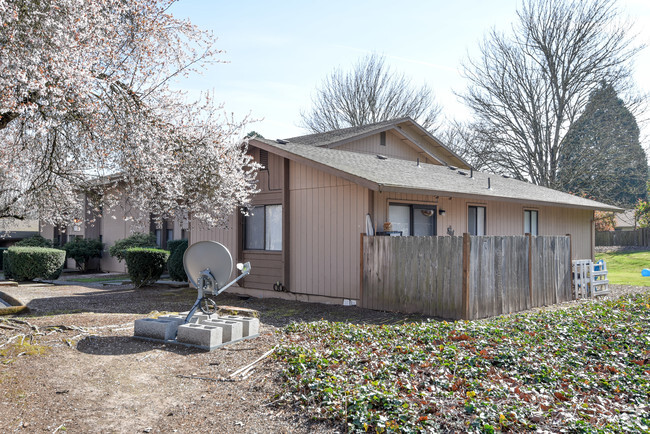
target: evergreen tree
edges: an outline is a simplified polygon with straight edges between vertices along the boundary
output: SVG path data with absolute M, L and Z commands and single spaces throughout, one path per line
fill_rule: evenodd
M 601 87 L 592 92 L 584 112 L 570 128 L 563 141 L 563 150 L 559 162 L 558 184 L 561 189 L 576 194 L 625 207 L 633 207 L 638 200 L 646 198 L 646 182 L 648 175 L 648 166 L 645 152 L 639 142 L 639 129 L 635 118 L 617 95 L 612 85 L 603 83 Z

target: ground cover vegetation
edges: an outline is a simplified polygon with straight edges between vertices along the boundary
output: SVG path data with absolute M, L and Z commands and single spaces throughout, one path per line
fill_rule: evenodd
M 425 322 L 396 325 L 357 325 L 331 322 L 295 323 L 284 329 L 284 338 L 276 353 L 278 359 L 284 362 L 285 389 L 277 398 L 280 402 L 298 406 L 317 419 L 331 420 L 346 424 L 350 431 L 393 431 L 410 432 L 424 430 L 447 432 L 543 431 L 550 432 L 649 432 L 650 421 L 650 294 L 646 293 L 612 300 L 585 303 L 573 308 L 516 315 L 472 322 Z
M 640 286 L 650 286 L 650 277 L 644 277 L 640 274 L 644 268 L 650 268 L 650 251 L 640 251 L 638 252 L 618 252 L 600 253 L 596 255 L 596 260 L 602 259 L 607 263 L 608 274 L 607 278 L 611 284 L 616 284 Z

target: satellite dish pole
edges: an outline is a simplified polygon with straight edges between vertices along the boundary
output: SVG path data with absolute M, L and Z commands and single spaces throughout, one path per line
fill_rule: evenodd
M 188 324 L 198 308 L 204 313 L 209 315 L 215 313 L 217 308 L 216 303 L 209 295 L 216 296 L 250 273 L 251 269 L 250 262 L 236 264 L 241 273 L 238 277 L 231 281 L 226 283 L 232 273 L 233 263 L 231 254 L 226 247 L 219 243 L 212 241 L 201 241 L 190 246 L 184 253 L 183 264 L 189 280 L 198 290 L 197 299 L 184 321 L 184 323 Z

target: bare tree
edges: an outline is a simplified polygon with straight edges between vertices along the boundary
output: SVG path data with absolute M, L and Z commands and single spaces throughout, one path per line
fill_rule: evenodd
M 570 126 L 584 110 L 591 92 L 603 82 L 613 83 L 619 90 L 624 89 L 630 75 L 629 62 L 642 47 L 634 45 L 628 34 L 629 26 L 623 22 L 614 0 L 524 0 L 511 36 L 492 30 L 480 47 L 481 55 L 477 60 L 470 59 L 464 66 L 464 74 L 469 81 L 469 88 L 461 97 L 474 112 L 475 120 L 473 127 L 480 140 L 494 147 L 492 163 L 512 176 L 546 186 L 559 187 L 557 182 L 558 162 L 563 150 L 563 138 Z
M 385 58 L 377 54 L 371 54 L 359 61 L 350 72 L 338 69 L 325 78 L 312 101 L 313 107 L 307 112 L 301 112 L 303 126 L 314 132 L 323 132 L 353 126 L 359 126 L 406 116 L 410 117 L 432 132 L 436 130 L 440 111 L 440 107 L 436 104 L 432 90 L 427 86 L 416 87 L 411 84 L 411 80 L 400 74 L 392 71 L 385 63 Z

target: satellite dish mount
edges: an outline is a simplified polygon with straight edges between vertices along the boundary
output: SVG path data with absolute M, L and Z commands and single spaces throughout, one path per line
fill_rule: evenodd
M 250 273 L 251 267 L 249 262 L 236 264 L 241 273 L 238 277 L 227 283 L 232 273 L 233 262 L 231 254 L 226 247 L 219 243 L 212 241 L 201 241 L 190 246 L 185 252 L 183 259 L 184 267 L 189 280 L 198 290 L 197 299 L 186 318 L 184 322 L 188 323 L 198 308 L 204 313 L 209 315 L 215 313 L 217 309 L 216 302 L 209 295 L 216 296 Z

